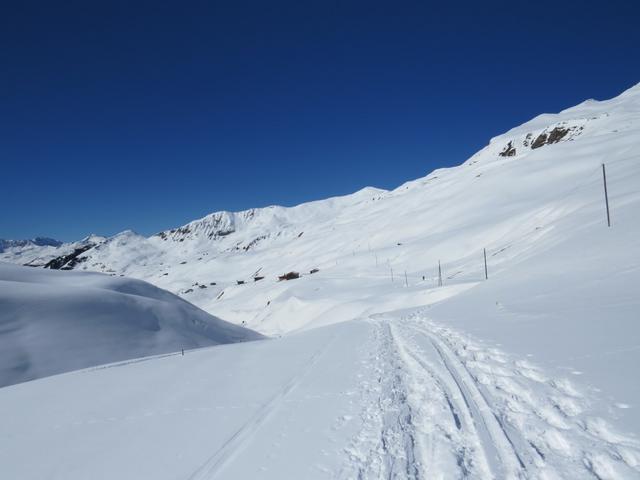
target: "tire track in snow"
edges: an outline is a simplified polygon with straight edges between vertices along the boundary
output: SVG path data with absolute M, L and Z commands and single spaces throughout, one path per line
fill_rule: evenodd
M 336 339 L 335 334 L 310 358 L 300 372 L 292 377 L 279 392 L 263 405 L 234 433 L 199 467 L 189 476 L 187 480 L 210 480 L 216 478 L 230 462 L 234 460 L 264 423 L 268 421 L 287 397 L 313 369 L 320 359 L 327 351 Z

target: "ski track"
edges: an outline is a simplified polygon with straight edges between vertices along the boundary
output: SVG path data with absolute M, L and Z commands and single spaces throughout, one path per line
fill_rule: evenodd
M 335 340 L 334 335 L 308 360 L 304 367 L 285 384 L 283 388 L 264 404 L 237 430 L 199 467 L 187 478 L 191 480 L 212 480 L 222 473 L 225 467 L 237 457 L 243 449 L 251 440 L 252 436 L 256 434 L 262 425 L 269 420 L 290 394 L 311 371 Z
M 436 337 L 424 330 L 414 328 L 415 331 L 427 337 L 459 391 L 463 399 L 469 415 L 473 420 L 483 445 L 488 462 L 495 477 L 500 478 L 520 478 L 526 467 L 512 440 L 498 416 L 492 410 L 484 395 L 478 388 L 468 372 L 453 353 Z
M 403 316 L 391 313 L 373 316 L 369 320 L 374 326 L 374 334 L 366 348 L 371 352 L 366 364 L 374 381 L 363 380 L 361 395 L 363 399 L 362 429 L 346 450 L 347 464 L 340 473 L 339 478 L 376 479 L 462 478 L 531 479 L 640 479 L 640 441 L 617 432 L 603 419 L 589 414 L 591 399 L 566 379 L 551 378 L 529 361 L 512 358 L 499 350 L 485 345 L 434 323 L 418 312 Z

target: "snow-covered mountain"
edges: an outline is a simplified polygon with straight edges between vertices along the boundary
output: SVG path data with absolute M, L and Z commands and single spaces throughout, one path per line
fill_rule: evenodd
M 127 230 L 76 255 L 70 268 L 141 279 L 173 292 L 218 317 L 269 334 L 285 334 L 281 339 L 205 349 L 185 355 L 29 382 L 0 390 L 0 422 L 8 434 L 0 439 L 0 462 L 12 478 L 401 478 L 638 478 L 640 474 L 640 383 L 635 369 L 640 362 L 640 214 L 640 88 L 639 84 L 612 100 L 586 102 L 556 114 L 544 114 L 491 140 L 487 146 L 458 167 L 438 170 L 389 191 L 367 188 L 351 195 L 289 207 L 271 207 L 238 213 L 220 212 L 147 238 Z M 601 164 L 605 163 L 612 227 L 607 226 Z M 36 463 L 27 461 L 33 448 L 44 453 Z M 123 382 L 136 388 L 117 389 Z
M 478 252 L 487 247 L 492 270 L 510 267 L 515 260 L 541 253 L 558 240 L 558 228 L 569 228 L 562 235 L 575 235 L 567 225 L 580 218 L 601 222 L 603 214 L 601 163 L 608 164 L 614 209 L 633 198 L 640 97 L 640 85 L 611 100 L 599 102 L 591 100 L 557 114 L 544 114 L 491 140 L 489 145 L 458 167 L 438 170 L 389 192 L 369 187 L 350 195 L 307 203 L 291 208 L 273 206 L 241 212 L 219 212 L 147 238 L 128 231 L 94 244 L 84 252 L 81 245 L 63 245 L 57 266 L 139 278 L 172 291 L 209 312 L 236 323 L 244 323 L 265 333 L 281 333 L 304 326 L 343 301 L 326 298 L 310 306 L 298 288 L 307 280 L 294 284 L 278 282 L 279 276 L 292 270 L 305 274 L 316 268 L 321 271 L 313 283 L 339 283 L 346 274 L 366 279 L 397 276 L 432 283 L 438 260 L 442 261 L 446 276 L 455 275 L 456 281 L 478 277 Z M 71 263 L 66 255 L 76 252 Z M 254 277 L 265 277 L 257 283 Z
M 6 249 L 15 248 L 19 248 L 23 249 L 26 247 L 39 247 L 50 246 L 57 247 L 63 244 L 57 240 L 45 237 L 35 237 L 37 238 L 22 240 L 10 240 L 0 239 L 0 252 L 4 252 Z
M 59 241 L 47 238 L 37 238 L 30 240 L 0 240 L 0 261 L 10 262 L 27 266 L 68 270 L 73 269 L 77 262 L 77 257 L 82 253 L 104 242 L 107 238 L 92 234 L 77 242 L 64 243 Z
M 138 280 L 117 278 L 93 273 L 60 272 L 30 268 L 0 262 L 0 387 L 49 375 L 106 363 L 212 345 L 257 339 L 262 336 L 249 330 L 230 324 L 212 316 L 168 292 Z

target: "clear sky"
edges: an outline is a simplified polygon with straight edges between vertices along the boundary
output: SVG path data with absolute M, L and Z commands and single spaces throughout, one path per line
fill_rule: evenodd
M 177 226 L 216 210 L 236 210 L 275 204 L 288 205 L 348 193 L 369 185 L 390 189 L 439 167 L 459 164 L 497 135 L 541 113 L 558 111 L 589 98 L 607 99 L 640 82 L 640 1 L 435 2 L 233 1 L 27 1 L 5 2 L 0 18 L 0 238 L 25 238 L 41 235 L 72 241 L 92 232 L 109 235 L 129 228 L 146 235 Z

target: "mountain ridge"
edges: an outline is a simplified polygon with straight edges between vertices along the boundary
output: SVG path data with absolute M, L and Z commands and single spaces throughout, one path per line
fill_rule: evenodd
M 486 247 L 496 268 L 504 268 L 522 257 L 536 254 L 553 244 L 557 229 L 578 212 L 601 208 L 601 162 L 612 163 L 612 182 L 623 181 L 618 165 L 632 178 L 636 171 L 629 156 L 636 142 L 640 118 L 640 83 L 611 100 L 585 102 L 555 114 L 544 114 L 491 139 L 489 144 L 458 166 L 438 169 L 419 179 L 411 180 L 390 191 L 368 187 L 352 194 L 288 207 L 273 206 L 236 212 L 215 212 L 176 228 L 145 237 L 129 231 L 110 237 L 73 257 L 73 264 L 61 261 L 59 266 L 143 279 L 175 293 L 221 317 L 271 334 L 285 332 L 324 316 L 336 302 L 327 298 L 323 308 L 300 303 L 296 287 L 277 280 L 291 270 L 307 276 L 312 269 L 337 275 L 379 275 L 383 264 L 389 275 L 407 270 L 407 278 L 432 279 L 432 266 L 441 260 L 462 279 L 473 274 L 471 250 Z M 291 322 L 295 311 L 313 310 L 305 322 Z M 363 271 L 359 260 L 366 254 L 377 272 Z M 625 195 L 633 197 L 631 188 Z
M 254 217 L 258 212 L 303 210 L 324 202 L 336 202 L 362 196 L 373 197 L 402 190 L 409 184 L 427 181 L 439 172 L 462 166 L 469 163 L 474 163 L 474 158 L 493 149 L 494 145 L 498 145 L 500 152 L 504 152 L 510 142 L 522 137 L 519 142 L 522 147 L 531 147 L 535 139 L 548 130 L 564 126 L 572 130 L 579 129 L 568 136 L 564 135 L 555 141 L 548 142 L 543 145 L 573 140 L 581 134 L 587 123 L 608 116 L 607 112 L 595 117 L 587 118 L 591 112 L 605 109 L 615 112 L 629 107 L 627 101 L 630 97 L 636 109 L 640 104 L 640 81 L 613 98 L 602 100 L 588 99 L 576 105 L 564 109 L 557 113 L 543 113 L 501 134 L 492 137 L 487 145 L 458 166 L 436 169 L 423 177 L 405 182 L 394 189 L 389 190 L 368 186 L 349 194 L 304 202 L 293 206 L 270 205 L 263 207 L 257 207 L 237 211 L 223 210 L 215 211 L 179 226 L 162 230 L 147 237 L 175 238 L 175 234 L 200 224 L 212 223 L 230 227 L 242 221 L 239 219 Z M 18 247 L 30 244 L 38 246 L 60 246 L 66 243 L 78 243 L 76 242 L 62 242 L 46 237 L 37 237 L 33 239 L 21 240 L 0 239 L 0 254 L 7 247 Z M 112 238 L 133 230 L 128 229 L 109 237 L 91 234 L 78 242 L 86 242 L 93 237 L 99 239 Z M 223 227 L 216 236 L 224 236 L 227 231 Z M 512 155 L 503 155 L 503 157 L 517 155 L 518 150 Z M 529 134 L 528 145 L 526 139 Z M 100 240 L 93 243 L 101 243 Z

